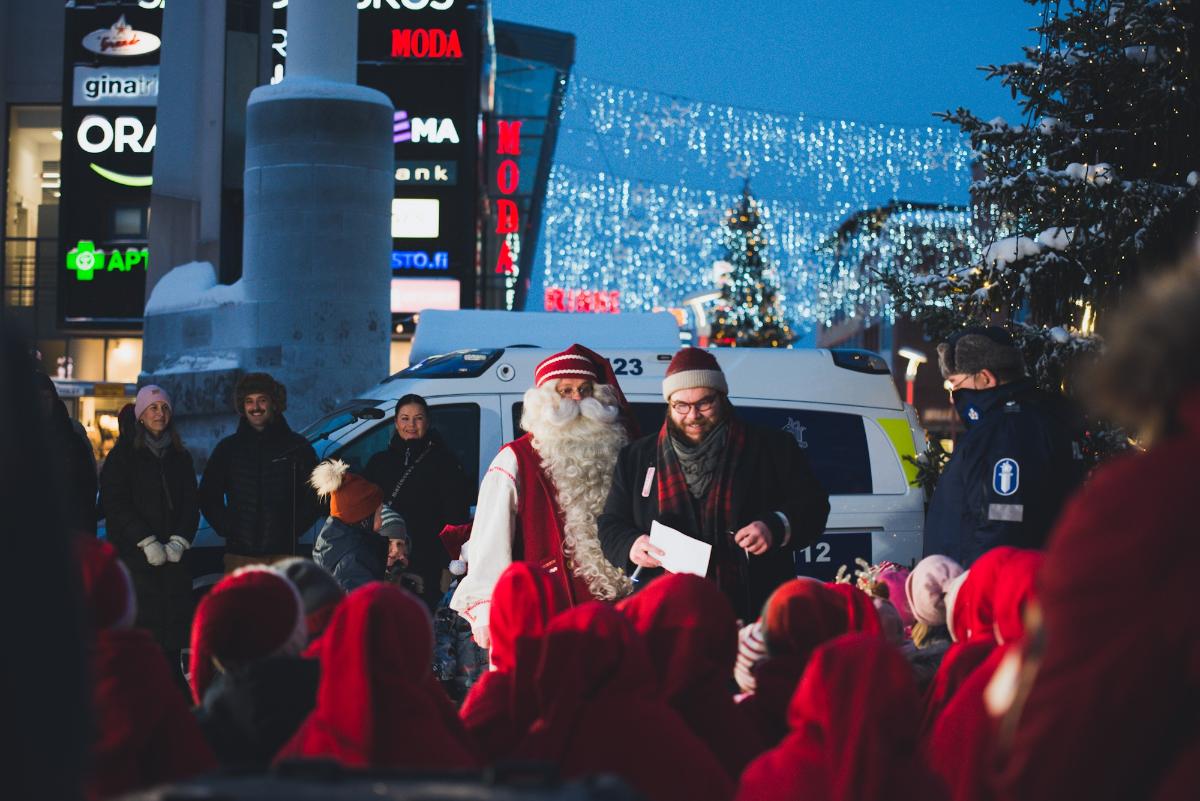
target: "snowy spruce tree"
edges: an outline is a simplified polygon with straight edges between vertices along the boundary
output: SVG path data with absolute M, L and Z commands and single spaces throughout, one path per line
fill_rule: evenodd
M 1044 9 L 1038 45 L 1026 47 L 1024 60 L 980 68 L 1009 88 L 1026 113 L 1022 125 L 996 118 L 985 122 L 964 108 L 938 115 L 968 133 L 981 170 L 971 188 L 977 233 L 987 245 L 967 261 L 945 262 L 933 273 L 924 275 L 891 271 L 884 274 L 898 313 L 922 321 L 931 339 L 942 340 L 955 329 L 972 324 L 1009 323 L 1022 342 L 1039 385 L 1071 391 L 1073 368 L 1098 349 L 1095 324 L 1142 274 L 1175 255 L 1183 238 L 1194 230 L 1197 193 L 1196 71 L 1190 48 L 1197 11 L 1189 0 L 1140 0 L 1051 3 L 1025 0 Z M 1121 433 L 1092 424 L 1082 445 L 1091 459 L 1099 458 L 1124 445 Z
M 710 337 L 715 345 L 742 347 L 786 347 L 796 338 L 783 316 L 774 271 L 764 255 L 767 244 L 762 228 L 761 216 L 747 182 L 737 207 L 729 213 L 722 230 L 730 272 L 715 311 Z

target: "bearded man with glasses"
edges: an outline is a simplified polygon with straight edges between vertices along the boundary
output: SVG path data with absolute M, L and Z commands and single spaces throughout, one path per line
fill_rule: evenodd
M 711 352 L 687 347 L 673 357 L 663 382 L 663 394 L 669 408 L 661 431 L 630 443 L 621 451 L 605 508 L 599 519 L 600 539 L 608 560 L 630 572 L 640 567 L 645 580 L 660 574 L 662 551 L 650 543 L 648 533 L 654 520 L 713 546 L 707 577 L 717 582 L 743 620 L 754 620 L 773 589 L 796 575 L 793 551 L 811 545 L 823 532 L 830 508 L 827 495 L 792 435 L 747 424 L 739 420 L 729 399 L 725 375 Z

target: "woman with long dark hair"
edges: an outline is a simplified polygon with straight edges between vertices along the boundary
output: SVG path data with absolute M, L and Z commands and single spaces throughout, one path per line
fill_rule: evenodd
M 463 523 L 468 520 L 472 485 L 458 461 L 434 428 L 427 402 L 420 395 L 408 394 L 398 400 L 394 420 L 395 429 L 387 449 L 372 456 L 364 470 L 364 477 L 382 489 L 385 503 L 404 518 L 411 541 L 408 571 L 420 577 L 423 587 L 419 594 L 431 610 L 436 607 L 444 591 L 441 585 L 443 571 L 449 564 L 449 555 L 437 536 L 445 525 Z

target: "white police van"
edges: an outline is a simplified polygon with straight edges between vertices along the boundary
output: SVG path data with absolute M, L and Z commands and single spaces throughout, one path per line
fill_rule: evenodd
M 855 558 L 911 564 L 921 557 L 925 500 L 923 491 L 913 485 L 916 469 L 903 458 L 924 449 L 924 434 L 911 407 L 901 402 L 883 358 L 864 351 L 737 349 L 711 350 L 726 374 L 732 403 L 743 420 L 787 432 L 796 438 L 831 497 L 831 512 L 824 536 L 816 544 L 797 552 L 797 573 L 829 580 L 843 563 L 853 568 Z M 431 408 L 431 421 L 468 472 L 480 478 L 501 446 L 521 434 L 519 426 L 523 392 L 532 385 L 535 366 L 557 350 L 531 347 L 464 349 L 423 359 L 304 429 L 319 458 L 338 457 L 360 471 L 372 454 L 388 447 L 396 401 L 410 392 L 423 396 Z M 666 411 L 660 387 L 673 350 L 605 349 L 644 434 L 658 431 Z

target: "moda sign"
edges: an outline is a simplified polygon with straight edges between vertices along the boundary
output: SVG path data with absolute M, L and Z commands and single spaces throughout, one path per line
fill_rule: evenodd
M 515 251 L 519 251 L 519 207 L 511 197 L 517 190 L 520 178 L 519 164 L 514 157 L 520 156 L 521 121 L 498 120 L 497 125 L 497 143 L 496 154 L 505 157 L 499 163 L 496 170 L 495 182 L 501 196 L 495 200 L 495 213 L 496 225 L 494 233 L 501 236 L 495 262 L 494 272 L 499 274 L 516 275 L 516 264 L 513 257 Z
M 458 30 L 430 29 L 406 29 L 393 29 L 391 33 L 391 57 L 398 58 L 462 59 L 463 55 Z

